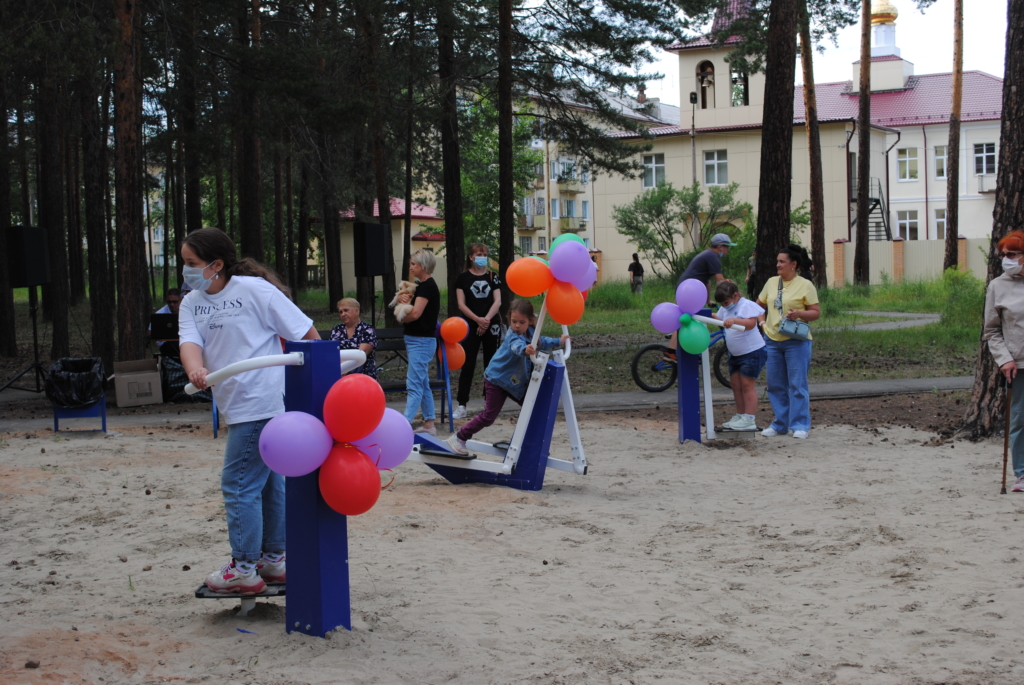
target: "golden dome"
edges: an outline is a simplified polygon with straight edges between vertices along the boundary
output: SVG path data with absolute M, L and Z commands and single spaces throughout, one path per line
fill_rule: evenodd
M 885 24 L 890 24 L 894 23 L 898 16 L 898 11 L 895 6 L 887 0 L 880 0 L 876 2 L 872 2 L 872 10 L 871 21 L 872 25 Z

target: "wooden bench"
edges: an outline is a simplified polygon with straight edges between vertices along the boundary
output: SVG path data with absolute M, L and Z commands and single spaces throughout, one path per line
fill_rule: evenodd
M 403 328 L 377 328 L 375 331 L 378 343 L 376 349 L 376 366 L 379 376 L 387 372 L 388 366 L 396 364 L 400 361 L 408 365 Z M 439 347 L 442 351 L 442 360 L 434 362 L 437 373 L 430 380 L 429 385 L 432 392 L 441 390 L 439 420 L 443 423 L 447 419 L 450 431 L 454 433 L 454 424 L 451 416 L 452 402 L 451 380 L 443 344 L 438 340 Z M 385 393 L 406 392 L 406 382 L 404 378 L 400 380 L 378 380 Z M 331 330 L 319 330 L 322 339 L 330 340 Z

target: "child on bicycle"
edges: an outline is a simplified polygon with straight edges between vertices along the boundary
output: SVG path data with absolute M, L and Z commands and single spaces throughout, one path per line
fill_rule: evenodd
M 534 365 L 530 358 L 537 350 L 532 343 L 533 327 L 536 322 L 532 303 L 527 300 L 517 299 L 511 303 L 509 314 L 510 328 L 484 373 L 485 409 L 448 439 L 447 444 L 457 454 L 469 454 L 465 442 L 481 430 L 492 425 L 496 420 L 506 400 L 510 398 L 519 404 L 523 402 Z M 546 351 L 563 346 L 570 336 L 564 334 L 559 338 L 540 337 L 539 348 Z
M 729 355 L 728 363 L 731 385 L 734 395 L 737 413 L 722 427 L 733 430 L 756 430 L 757 394 L 755 388 L 755 382 L 766 365 L 767 353 L 764 340 L 758 328 L 759 320 L 763 320 L 764 310 L 754 302 L 741 296 L 737 286 L 732 281 L 723 281 L 716 287 L 715 300 L 720 306 L 720 310 L 712 316 L 723 321 L 725 329 L 725 339 Z M 733 325 L 741 325 L 745 331 L 731 330 Z

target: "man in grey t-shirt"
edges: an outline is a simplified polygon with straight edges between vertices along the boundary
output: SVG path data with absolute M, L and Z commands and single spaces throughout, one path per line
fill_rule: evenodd
M 736 245 L 726 233 L 720 233 L 713 236 L 710 241 L 710 247 L 694 257 L 679 279 L 677 284 L 691 278 L 699 280 L 706 285 L 708 293 L 707 304 L 711 303 L 714 290 L 718 283 L 725 280 L 721 265 L 721 260 L 728 252 L 729 248 Z M 674 352 L 677 342 L 677 335 L 672 335 L 669 346 Z

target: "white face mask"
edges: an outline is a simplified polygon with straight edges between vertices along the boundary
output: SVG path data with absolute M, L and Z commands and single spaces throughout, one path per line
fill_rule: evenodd
M 1002 259 L 1002 267 L 1005 273 L 1011 276 L 1019 275 L 1024 266 L 1019 263 L 1017 259 L 1013 259 L 1006 257 Z

